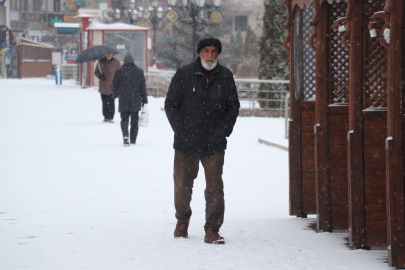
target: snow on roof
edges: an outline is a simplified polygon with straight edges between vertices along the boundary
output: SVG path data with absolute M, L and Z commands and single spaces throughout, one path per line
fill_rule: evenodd
M 19 38 L 19 40 L 17 42 L 18 45 L 22 45 L 31 46 L 47 48 L 55 48 L 51 45 L 45 44 L 44 43 L 40 43 L 27 39 L 23 38 Z
M 87 30 L 126 30 L 142 31 L 146 31 L 151 30 L 148 28 L 135 25 L 126 24 L 124 23 L 120 23 L 106 24 L 98 22 L 91 22 L 89 28 L 88 26 Z
M 76 18 L 94 18 L 98 16 L 84 13 L 76 16 L 73 17 Z

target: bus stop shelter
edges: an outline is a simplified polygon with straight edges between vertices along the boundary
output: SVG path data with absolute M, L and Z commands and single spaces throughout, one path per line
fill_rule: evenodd
M 146 74 L 148 71 L 148 64 L 147 37 L 149 28 L 142 27 L 123 23 L 104 24 L 97 21 L 90 22 L 92 16 L 83 14 L 76 17 L 82 19 L 81 25 L 82 29 L 80 36 L 80 52 L 94 45 L 107 45 L 119 51 L 119 54 L 113 56 L 123 64 L 123 59 L 126 53 L 129 53 L 133 55 L 136 65 L 142 69 L 143 69 Z M 98 86 L 99 80 L 93 75 L 96 63 L 92 62 L 80 64 L 80 81 L 82 86 Z

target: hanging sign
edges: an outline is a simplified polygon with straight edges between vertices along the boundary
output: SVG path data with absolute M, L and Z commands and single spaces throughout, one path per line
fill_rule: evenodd
M 61 34 L 75 34 L 77 33 L 77 29 L 75 28 L 58 28 L 58 33 Z
M 22 16 L 22 20 L 25 22 L 42 22 L 46 21 L 45 15 L 41 13 L 23 13 Z
M 166 30 L 171 31 L 171 30 L 173 23 L 169 22 L 165 25 Z
M 60 12 L 60 0 L 54 0 L 54 12 Z
M 191 22 L 190 13 L 188 10 L 185 17 L 186 21 L 186 23 L 190 23 Z
M 222 21 L 222 15 L 219 11 L 215 10 L 217 11 L 213 11 L 210 16 L 211 21 L 215 23 L 218 23 Z
M 201 10 L 198 14 L 198 22 L 201 23 L 203 22 L 203 11 Z
M 167 12 L 166 17 L 169 21 L 173 23 L 177 21 L 179 17 L 177 12 L 174 10 L 169 10 L 171 11 Z
M 136 24 L 137 25 L 143 27 L 144 27 L 145 24 L 144 23 L 142 20 L 138 20 Z
M 68 23 L 77 23 L 78 21 L 78 19 L 77 18 L 73 18 L 77 15 L 61 14 L 48 14 L 48 24 L 53 27 L 55 23 L 63 23 L 61 22 Z
M 79 50 L 77 49 L 72 49 L 68 51 L 67 51 L 65 55 L 65 60 L 69 62 L 74 62 L 76 59 L 79 53 Z

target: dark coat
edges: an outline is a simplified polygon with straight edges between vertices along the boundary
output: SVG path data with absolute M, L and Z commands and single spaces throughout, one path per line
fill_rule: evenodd
M 171 82 L 165 102 L 165 110 L 167 117 L 174 132 L 174 149 L 181 152 L 192 153 L 198 153 L 204 156 L 209 156 L 218 151 L 225 150 L 227 145 L 226 137 L 231 134 L 239 112 L 240 105 L 232 72 L 224 66 L 218 64 L 211 72 L 209 79 L 205 77 L 199 58 L 194 62 L 178 69 Z
M 119 112 L 130 111 L 139 111 L 141 108 L 141 103 L 145 104 L 148 103 L 145 83 L 145 79 L 143 70 L 138 67 L 133 63 L 127 63 L 117 70 L 114 77 L 113 84 L 113 94 L 114 98 L 119 98 Z
M 107 95 L 111 95 L 112 93 L 112 84 L 115 72 L 121 67 L 120 63 L 117 59 L 113 58 L 111 60 L 107 60 L 105 57 L 99 60 L 99 62 L 102 72 L 102 74 L 101 73 L 98 65 L 96 65 L 96 68 L 94 73 L 97 78 L 101 75 L 104 75 L 107 79 L 103 81 L 101 79 L 99 82 L 99 92 L 102 94 Z

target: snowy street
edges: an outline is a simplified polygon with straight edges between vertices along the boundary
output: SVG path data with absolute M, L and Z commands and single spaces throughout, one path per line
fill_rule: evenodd
M 288 216 L 288 151 L 258 143 L 258 137 L 287 147 L 287 141 L 284 137 L 284 118 L 238 117 L 232 136 L 228 139 L 223 176 L 225 187 L 225 220 L 220 232 L 226 241 L 226 245 L 211 245 L 204 243 L 204 169 L 200 166 L 199 175 L 194 184 L 189 239 L 174 239 L 173 232 L 176 224 L 173 199 L 173 134 L 163 109 L 164 98 L 149 97 L 149 127 L 140 127 L 136 146 L 123 147 L 119 113 L 114 114 L 115 123 L 102 123 L 101 100 L 99 93 L 93 88 L 82 89 L 68 81 L 57 87 L 52 79 L 2 79 L 0 83 L 1 113 L 0 157 L 0 270 L 24 269 L 47 270 L 70 270 L 83 269 L 106 270 L 153 269 L 354 269 L 394 269 L 387 266 L 387 250 L 350 250 L 347 245 L 348 233 L 317 233 L 309 227 L 317 221 L 315 216 L 304 219 Z

